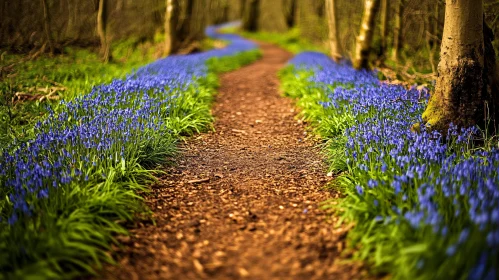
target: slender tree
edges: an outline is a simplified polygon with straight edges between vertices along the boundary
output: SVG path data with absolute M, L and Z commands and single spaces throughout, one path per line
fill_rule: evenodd
M 165 31 L 165 35 L 164 56 L 170 55 L 175 48 L 175 44 L 177 44 L 176 24 L 178 20 L 178 13 L 179 9 L 177 0 L 166 0 L 166 4 L 165 23 L 164 27 Z
M 483 0 L 453 0 L 446 3 L 444 28 L 440 56 L 440 61 L 438 65 L 438 77 L 435 92 L 431 96 L 427 107 L 423 115 L 423 121 L 434 129 L 446 134 L 448 128 L 451 123 L 464 127 L 475 125 L 485 126 L 489 119 L 496 120 L 497 88 L 493 88 L 496 78 L 495 55 L 492 46 L 488 27 L 484 24 L 483 15 Z
M 359 69 L 364 69 L 369 68 L 369 58 L 371 51 L 371 46 L 374 33 L 375 22 L 376 16 L 378 12 L 381 0 L 365 0 L 364 12 L 359 35 L 357 36 L 355 55 L 353 64 L 354 68 Z
M 395 0 L 395 20 L 393 36 L 393 46 L 392 59 L 396 61 L 398 60 L 402 43 L 402 26 L 403 22 L 402 17 L 404 13 L 404 5 L 405 0 Z
M 388 29 L 389 7 L 389 1 L 387 0 L 381 0 L 381 16 L 380 14 L 381 20 L 381 38 L 379 54 L 379 58 L 378 60 L 381 65 L 383 65 L 386 58 L 387 43 L 388 33 Z
M 104 61 L 107 62 L 111 60 L 112 58 L 110 50 L 110 45 L 107 37 L 108 14 L 107 10 L 108 6 L 108 0 L 99 0 L 98 12 L 97 17 L 97 29 L 101 44 L 101 54 Z
M 331 56 L 336 62 L 340 61 L 342 57 L 342 52 L 339 34 L 337 19 L 338 21 L 337 11 L 336 0 L 326 0 L 326 12 L 328 21 L 329 37 L 329 41 Z
M 284 3 L 284 8 L 286 9 L 285 13 L 286 17 L 286 20 L 288 28 L 291 28 L 295 26 L 296 24 L 296 17 L 297 7 L 298 3 L 296 2 L 299 0 L 286 0 Z
M 43 6 L 44 24 L 44 29 L 47 42 L 51 54 L 55 53 L 54 52 L 54 44 L 52 34 L 51 25 L 51 21 L 49 8 L 47 0 L 41 0 L 42 8 Z
M 260 0 L 246 0 L 244 4 L 243 14 L 242 21 L 242 28 L 248 31 L 257 31 L 258 25 Z

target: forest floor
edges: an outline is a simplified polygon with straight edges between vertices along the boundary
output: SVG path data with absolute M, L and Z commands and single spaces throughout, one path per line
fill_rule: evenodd
M 326 166 L 316 142 L 307 138 L 305 125 L 295 118 L 296 114 L 292 100 L 280 97 L 277 73 L 292 56 L 285 51 L 270 44 L 261 44 L 263 58 L 248 66 L 221 76 L 221 85 L 213 111 L 216 119 L 214 132 L 200 135 L 181 145 L 182 151 L 176 164 L 153 187 L 152 193 L 147 196 L 147 204 L 151 208 L 156 224 L 138 223 L 131 231 L 131 236 L 119 240 L 126 245 L 114 252 L 118 257 L 120 265 L 106 268 L 102 277 L 111 279 L 366 279 L 366 271 L 359 265 L 345 260 L 340 254 L 345 246 L 346 229 L 334 227 L 335 219 L 319 208 L 322 201 L 340 196 L 337 192 L 327 190 L 323 188 L 331 178 L 326 176 Z

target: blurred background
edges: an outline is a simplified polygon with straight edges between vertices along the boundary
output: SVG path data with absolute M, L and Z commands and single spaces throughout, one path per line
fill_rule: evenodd
M 205 38 L 205 28 L 211 25 L 241 20 L 241 28 L 228 30 L 223 32 L 236 32 L 251 38 L 275 43 L 295 53 L 308 50 L 320 51 L 329 54 L 327 9 L 325 0 L 83 0 L 0 0 L 0 88 L 5 98 L 0 101 L 0 106 L 14 107 L 16 101 L 34 101 L 43 99 L 57 99 L 62 96 L 70 98 L 79 93 L 89 91 L 93 85 L 109 82 L 113 78 L 120 78 L 141 66 L 170 54 L 186 54 L 224 46 L 225 42 Z M 444 20 L 445 0 L 381 0 L 380 10 L 375 21 L 371 57 L 370 61 L 378 68 L 381 80 L 385 78 L 431 86 L 436 76 Z M 344 57 L 348 59 L 353 56 L 356 37 L 359 33 L 365 0 L 335 0 L 338 37 Z M 485 0 L 485 21 L 495 34 L 499 34 L 499 0 Z M 39 111 L 28 103 L 18 107 L 17 114 L 10 114 L 9 120 L 36 118 Z M 37 88 L 50 86 L 54 92 L 47 98 L 42 97 L 48 92 L 39 92 Z M 168 6 L 174 6 L 173 17 L 168 17 Z M 495 40 L 493 44 L 498 55 L 499 41 Z
M 4 51 L 33 54 L 37 52 L 62 52 L 66 46 L 75 46 L 87 48 L 97 48 L 99 44 L 98 24 L 105 25 L 107 39 L 111 42 L 128 40 L 132 48 L 144 43 L 153 43 L 161 39 L 165 24 L 165 13 L 168 0 L 39 0 L 0 0 L 0 47 Z M 245 28 L 251 31 L 259 31 L 285 33 L 293 31 L 290 40 L 299 38 L 309 40 L 313 43 L 326 48 L 327 24 L 324 0 L 176 0 L 181 10 L 176 30 L 181 34 L 182 43 L 177 52 L 189 52 L 200 48 L 193 45 L 193 42 L 202 40 L 204 27 L 214 24 L 243 19 Z M 386 41 L 387 47 L 391 49 L 398 44 L 400 48 L 400 58 L 419 67 L 436 62 L 440 38 L 443 28 L 444 0 L 389 0 L 378 17 L 387 16 L 387 30 L 383 30 L 382 21 L 378 20 L 374 46 L 380 48 L 382 41 Z M 336 0 L 340 37 L 344 50 L 351 53 L 358 32 L 364 4 L 364 0 Z M 498 28 L 499 2 L 494 0 L 485 0 L 486 21 L 497 35 Z M 496 41 L 493 45 L 497 48 L 499 43 Z

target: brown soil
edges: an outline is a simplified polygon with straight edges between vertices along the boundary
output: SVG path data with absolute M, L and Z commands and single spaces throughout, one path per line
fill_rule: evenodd
M 220 92 L 213 110 L 216 117 L 215 132 L 201 135 L 185 143 L 178 165 L 154 187 L 153 192 L 147 201 L 154 214 L 156 225 L 140 224 L 131 231 L 131 237 L 121 239 L 126 245 L 116 253 L 120 256 L 120 265 L 106 270 L 103 277 L 112 279 L 365 279 L 364 271 L 357 265 L 344 263 L 339 256 L 344 246 L 345 230 L 333 227 L 334 219 L 318 208 L 320 203 L 337 195 L 322 188 L 329 180 L 323 160 L 315 143 L 307 139 L 304 125 L 295 119 L 295 113 L 292 101 L 279 96 L 277 72 L 292 55 L 274 46 L 262 44 L 263 58 L 255 63 L 236 71 L 222 75 Z

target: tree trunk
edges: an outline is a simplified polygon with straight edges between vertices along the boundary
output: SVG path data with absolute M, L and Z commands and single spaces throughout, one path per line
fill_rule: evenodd
M 165 27 L 165 39 L 164 52 L 164 56 L 167 56 L 171 54 L 175 48 L 175 46 L 177 43 L 176 24 L 178 20 L 178 13 L 179 9 L 177 0 L 166 0 L 166 5 L 165 24 L 164 29 Z
M 110 51 L 110 46 L 107 37 L 107 21 L 108 17 L 107 10 L 107 0 L 100 0 L 99 3 L 97 18 L 97 29 L 100 40 L 101 46 L 101 54 L 104 61 L 105 62 L 111 61 L 112 57 Z
M 383 65 L 386 58 L 387 43 L 388 31 L 388 26 L 389 8 L 389 4 L 388 0 L 381 0 L 381 40 L 380 45 L 379 56 L 378 60 L 380 65 Z
M 286 9 L 286 17 L 287 27 L 289 28 L 293 28 L 296 24 L 296 18 L 297 4 L 297 0 L 287 0 L 284 5 Z
M 380 0 L 366 0 L 365 3 L 364 12 L 359 35 L 357 38 L 356 46 L 355 57 L 353 65 L 355 69 L 369 69 L 369 56 L 371 52 L 371 45 L 373 37 L 376 16 L 379 9 L 380 4 Z
M 336 62 L 340 61 L 342 57 L 342 51 L 341 47 L 337 21 L 338 19 L 337 13 L 336 0 L 326 0 L 326 11 L 328 23 L 329 33 L 329 41 L 331 56 Z
M 484 59 L 483 90 L 486 100 L 488 103 L 488 111 L 486 112 L 490 122 L 486 124 L 488 128 L 491 128 L 492 135 L 497 135 L 498 131 L 497 131 L 499 123 L 499 81 L 498 68 L 495 50 L 492 43 L 494 40 L 494 34 L 490 27 L 485 23 L 485 14 L 483 23 L 484 27 Z
M 438 42 L 437 38 L 439 38 L 439 30 L 440 10 L 440 1 L 435 1 L 435 7 L 432 25 L 432 35 L 431 44 L 432 48 L 438 46 Z
M 431 96 L 427 107 L 423 115 L 423 122 L 431 126 L 431 130 L 437 130 L 445 135 L 451 123 L 463 127 L 486 124 L 486 108 L 491 100 L 484 91 L 486 78 L 484 71 L 484 39 L 483 6 L 482 0 L 453 0 L 446 3 L 444 28 L 439 62 L 437 83 L 435 91 Z
M 51 54 L 54 54 L 54 46 L 51 28 L 51 22 L 49 9 L 48 5 L 47 0 L 41 0 L 42 5 L 43 9 L 44 19 L 44 28 L 47 42 Z
M 395 25 L 394 30 L 392 59 L 397 62 L 399 58 L 399 54 L 402 43 L 402 18 L 404 11 L 404 0 L 396 0 L 395 13 Z
M 280 33 L 287 32 L 288 28 L 283 0 L 273 0 L 271 1 L 260 1 L 259 5 L 258 20 L 257 26 L 259 31 L 273 32 Z
M 249 31 L 253 31 L 251 32 L 257 31 L 258 27 L 259 9 L 259 0 L 246 0 L 245 2 L 243 18 L 242 19 L 243 24 L 242 25 L 243 29 Z

